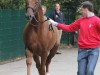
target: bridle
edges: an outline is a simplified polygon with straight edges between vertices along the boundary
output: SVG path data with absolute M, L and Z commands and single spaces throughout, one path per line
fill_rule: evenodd
M 39 0 L 35 2 L 35 4 L 34 8 L 29 6 L 25 9 L 27 10 L 28 9 L 31 9 L 34 13 L 35 15 L 38 11 L 39 6 L 41 6 L 41 0 Z M 32 16 L 32 18 L 31 19 L 34 19 L 36 22 L 41 24 L 42 23 L 43 23 L 49 19 L 47 18 L 48 19 L 42 22 L 38 21 L 35 16 L 36 15 Z M 38 25 L 31 24 L 33 23 L 31 22 L 33 21 L 29 20 L 29 22 L 31 25 L 38 26 Z
M 25 9 L 27 10 L 28 9 L 31 9 L 34 13 L 35 15 L 37 13 L 38 9 L 41 4 L 40 0 L 39 0 L 35 2 L 35 4 L 34 8 L 29 6 Z M 34 18 L 37 23 L 38 21 L 35 16 L 34 14 L 32 17 L 33 18 Z M 29 17 L 31 17 L 30 15 Z

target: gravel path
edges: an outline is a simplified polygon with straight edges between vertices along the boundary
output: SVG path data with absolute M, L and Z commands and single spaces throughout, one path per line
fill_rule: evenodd
M 61 54 L 56 55 L 53 59 L 50 66 L 50 75 L 77 75 L 77 48 L 74 48 L 70 49 L 62 49 L 60 50 Z M 18 61 L 9 63 L 2 65 L 0 65 L 0 75 L 26 75 L 26 65 L 25 61 L 26 63 L 25 59 Z M 35 67 L 35 64 L 33 60 L 33 63 L 31 67 L 31 75 L 38 75 L 37 70 Z M 95 72 L 95 75 L 100 75 L 100 58 L 99 58 Z

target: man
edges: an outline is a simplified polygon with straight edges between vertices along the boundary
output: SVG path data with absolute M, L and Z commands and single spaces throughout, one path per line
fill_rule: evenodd
M 64 15 L 62 11 L 60 10 L 61 8 L 59 3 L 55 3 L 55 10 L 51 13 L 49 17 L 55 21 L 60 23 L 64 23 Z
M 93 10 L 93 4 L 91 2 L 87 1 L 86 1 L 81 4 L 81 8 L 80 10 L 82 14 L 82 17 L 77 20 L 73 23 L 69 25 L 65 25 L 60 23 L 54 22 L 54 21 L 50 19 L 49 22 L 53 24 L 55 26 L 65 31 L 72 32 L 79 30 L 78 43 L 78 70 L 77 75 L 94 75 L 94 71 L 96 66 L 99 55 L 100 39 L 100 18 L 98 18 L 98 17 L 94 15 Z
M 55 21 L 60 23 L 64 23 L 64 15 L 63 12 L 60 10 L 61 8 L 59 3 L 55 3 L 55 11 L 53 11 L 50 15 L 49 18 L 53 19 Z M 59 40 L 61 40 L 61 36 L 62 36 L 62 30 L 59 29 Z M 62 54 L 60 52 L 57 52 L 56 54 Z M 60 42 L 60 41 L 59 41 Z

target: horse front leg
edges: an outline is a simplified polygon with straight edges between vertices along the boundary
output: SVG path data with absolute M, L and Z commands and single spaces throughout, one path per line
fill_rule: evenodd
M 40 64 L 39 55 L 35 55 L 37 54 L 33 55 L 33 58 L 36 64 L 36 69 L 37 67 L 39 73 L 40 69 Z
M 41 62 L 40 71 L 40 75 L 45 75 L 46 74 L 45 67 L 47 56 L 47 52 L 45 51 L 43 52 L 42 53 L 41 58 Z
M 56 53 L 58 49 L 58 46 L 60 45 L 55 45 L 50 51 L 50 53 L 47 58 L 46 63 L 46 71 L 47 75 L 51 75 L 49 73 L 49 66 L 51 62 L 51 60 L 54 56 Z
M 30 75 L 30 68 L 32 63 L 32 59 L 33 55 L 30 51 L 31 50 L 26 50 L 26 59 L 27 71 L 27 75 Z

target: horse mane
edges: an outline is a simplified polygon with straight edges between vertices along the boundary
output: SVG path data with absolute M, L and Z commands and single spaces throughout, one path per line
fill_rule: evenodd
M 40 5 L 38 9 L 38 16 L 39 20 L 43 22 L 44 21 L 44 17 L 42 9 L 42 5 Z

